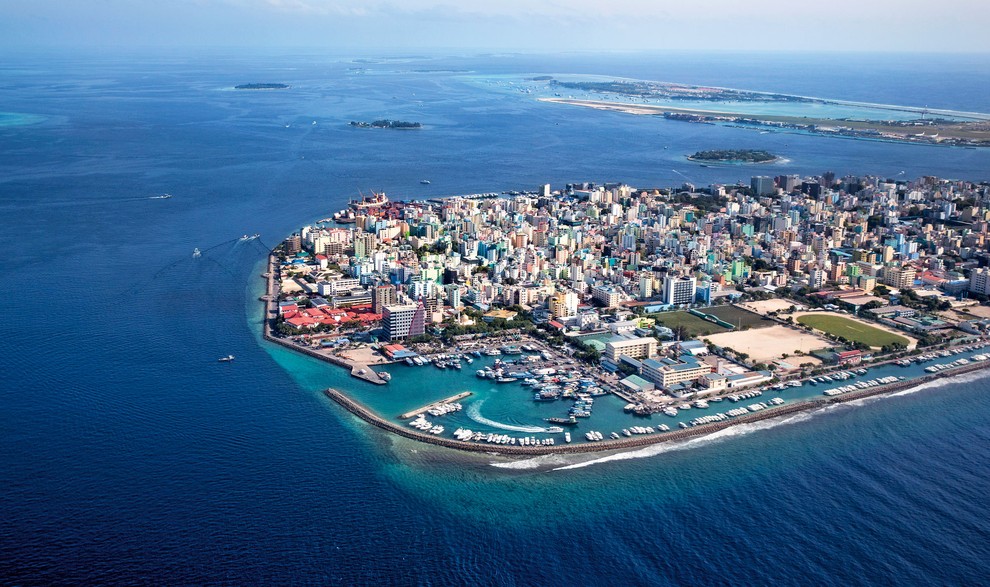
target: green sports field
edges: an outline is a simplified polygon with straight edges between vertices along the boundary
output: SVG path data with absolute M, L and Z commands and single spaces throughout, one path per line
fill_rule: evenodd
M 911 342 L 903 337 L 841 316 L 808 314 L 801 316 L 796 320 L 800 323 L 834 336 L 839 336 L 851 341 L 864 343 L 872 347 L 880 347 L 895 343 L 899 343 L 906 346 Z
M 682 325 L 686 328 L 686 337 L 691 338 L 725 332 L 729 332 L 729 329 L 690 314 L 685 311 L 673 311 L 671 312 L 664 312 L 650 315 L 650 317 L 655 318 L 658 323 L 668 328 L 675 329 Z

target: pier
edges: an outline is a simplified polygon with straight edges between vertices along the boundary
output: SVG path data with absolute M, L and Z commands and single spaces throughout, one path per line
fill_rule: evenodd
M 496 455 L 533 455 L 590 453 L 635 448 L 707 435 L 736 425 L 759 422 L 823 407 L 896 392 L 939 379 L 989 368 L 990 361 L 967 365 L 914 379 L 901 381 L 828 398 L 815 399 L 766 409 L 728 420 L 657 434 L 592 443 L 546 446 L 495 445 L 463 441 L 451 438 L 443 438 L 407 428 L 382 418 L 363 405 L 339 391 L 331 388 L 325 390 L 325 395 L 359 418 L 376 427 L 407 438 L 458 450 Z
M 442 404 L 455 402 L 470 396 L 474 392 L 466 391 L 442 400 L 437 401 L 418 409 L 404 413 L 398 417 L 401 419 L 407 419 L 412 418 L 428 411 Z

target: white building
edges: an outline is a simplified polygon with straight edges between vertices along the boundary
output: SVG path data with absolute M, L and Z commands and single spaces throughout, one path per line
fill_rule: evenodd
M 652 337 L 615 337 L 605 343 L 605 357 L 615 363 L 618 363 L 620 355 L 625 355 L 632 358 L 642 358 L 656 356 L 657 340 Z
M 980 268 L 972 271 L 970 277 L 969 291 L 975 293 L 986 295 L 990 295 L 990 268 Z
M 668 275 L 664 278 L 663 291 L 663 303 L 670 305 L 680 305 L 693 303 L 695 299 L 696 289 L 696 278 L 692 277 L 679 277 Z

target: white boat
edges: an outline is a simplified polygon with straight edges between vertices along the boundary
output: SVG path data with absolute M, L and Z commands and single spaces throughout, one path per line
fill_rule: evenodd
M 218 362 L 231 362 L 235 359 L 235 355 L 227 355 L 226 357 L 222 357 L 218 359 Z

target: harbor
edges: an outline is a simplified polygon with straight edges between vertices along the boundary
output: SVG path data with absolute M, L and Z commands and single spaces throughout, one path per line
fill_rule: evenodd
M 990 365 L 990 361 L 970 361 L 960 364 L 956 358 L 955 365 L 915 377 L 885 375 L 862 380 L 864 386 L 830 394 L 815 386 L 808 386 L 805 394 L 774 401 L 759 394 L 749 398 L 726 399 L 734 405 L 730 410 L 689 418 L 669 419 L 677 428 L 665 424 L 623 425 L 623 421 L 596 421 L 587 432 L 575 433 L 571 443 L 558 442 L 542 443 L 547 437 L 560 441 L 563 434 L 572 434 L 551 426 L 555 432 L 529 433 L 521 437 L 492 429 L 463 441 L 457 436 L 452 438 L 414 429 L 383 417 L 376 410 L 355 399 L 354 394 L 331 388 L 325 390 L 325 395 L 348 411 L 371 425 L 404 437 L 454 449 L 509 455 L 529 455 L 575 453 L 629 449 L 664 442 L 676 441 L 712 433 L 738 424 L 751 423 L 904 390 L 943 378 L 956 376 L 984 369 Z M 402 414 L 407 417 L 422 413 L 428 408 L 444 401 L 430 403 L 426 408 Z M 908 368 L 891 363 L 879 367 L 888 370 Z M 619 435 L 624 428 L 630 433 Z M 533 440 L 523 444 L 523 438 Z
M 739 424 L 752 423 L 806 411 L 814 410 L 833 404 L 845 403 L 904 390 L 945 377 L 961 375 L 990 367 L 990 362 L 971 362 L 964 365 L 911 379 L 903 379 L 831 397 L 818 397 L 777 406 L 771 406 L 733 418 L 691 426 L 668 432 L 607 439 L 576 444 L 533 445 L 529 446 L 513 445 L 496 445 L 441 437 L 407 428 L 383 418 L 345 393 L 331 388 L 325 390 L 326 396 L 354 415 L 374 426 L 407 438 L 449 448 L 474 452 L 496 453 L 506 455 L 531 455 L 581 453 L 635 448 L 665 442 L 672 442 L 710 434 Z

